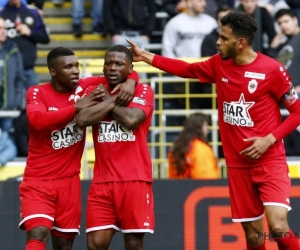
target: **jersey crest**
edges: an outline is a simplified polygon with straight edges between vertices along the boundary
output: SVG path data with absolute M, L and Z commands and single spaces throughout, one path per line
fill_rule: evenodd
M 248 89 L 251 94 L 254 93 L 257 88 L 258 84 L 258 82 L 254 79 L 253 79 L 249 81 L 248 85 Z

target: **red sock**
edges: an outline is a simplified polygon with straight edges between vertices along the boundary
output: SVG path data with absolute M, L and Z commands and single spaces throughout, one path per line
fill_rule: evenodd
M 254 247 L 248 244 L 248 241 L 247 244 L 247 250 L 266 250 L 265 244 L 265 240 L 262 244 L 256 247 Z
M 36 240 L 28 240 L 26 245 L 26 249 L 24 250 L 46 250 L 46 246 L 43 242 Z
M 281 250 L 300 250 L 300 248 L 299 243 L 297 238 L 290 229 L 289 232 L 290 233 L 285 234 L 285 236 L 281 238 L 274 238 L 278 246 L 278 249 Z

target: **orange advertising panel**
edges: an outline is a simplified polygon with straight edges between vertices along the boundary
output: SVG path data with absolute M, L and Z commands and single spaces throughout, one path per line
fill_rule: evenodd
M 207 228 L 208 234 L 208 240 L 209 250 L 233 249 L 246 250 L 246 244 L 243 230 L 240 223 L 235 223 L 231 222 L 231 211 L 229 205 L 212 205 L 207 206 L 208 213 L 207 224 L 202 226 Z M 191 192 L 184 203 L 184 250 L 196 250 L 197 241 L 196 222 L 196 211 L 197 205 L 207 199 L 212 199 L 229 198 L 229 192 L 228 187 L 220 186 L 214 187 L 200 187 Z M 269 237 L 268 229 L 266 220 L 264 217 L 264 223 L 266 243 L 266 248 L 269 250 L 277 250 L 277 244 L 271 239 Z M 300 197 L 300 186 L 292 186 L 290 198 Z

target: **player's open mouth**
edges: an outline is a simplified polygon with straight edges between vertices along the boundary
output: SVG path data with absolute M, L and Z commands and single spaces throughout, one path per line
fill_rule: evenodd
M 119 77 L 116 75 L 108 75 L 108 78 L 111 80 L 115 80 Z

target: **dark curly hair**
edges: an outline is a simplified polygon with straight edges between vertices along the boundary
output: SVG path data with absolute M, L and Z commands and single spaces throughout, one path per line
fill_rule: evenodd
M 255 34 L 257 30 L 257 23 L 255 19 L 251 16 L 243 12 L 231 12 L 227 14 L 220 20 L 222 26 L 226 26 L 227 25 L 232 29 L 232 33 L 237 36 L 240 37 L 245 38 L 250 45 L 251 45 L 255 36 Z

